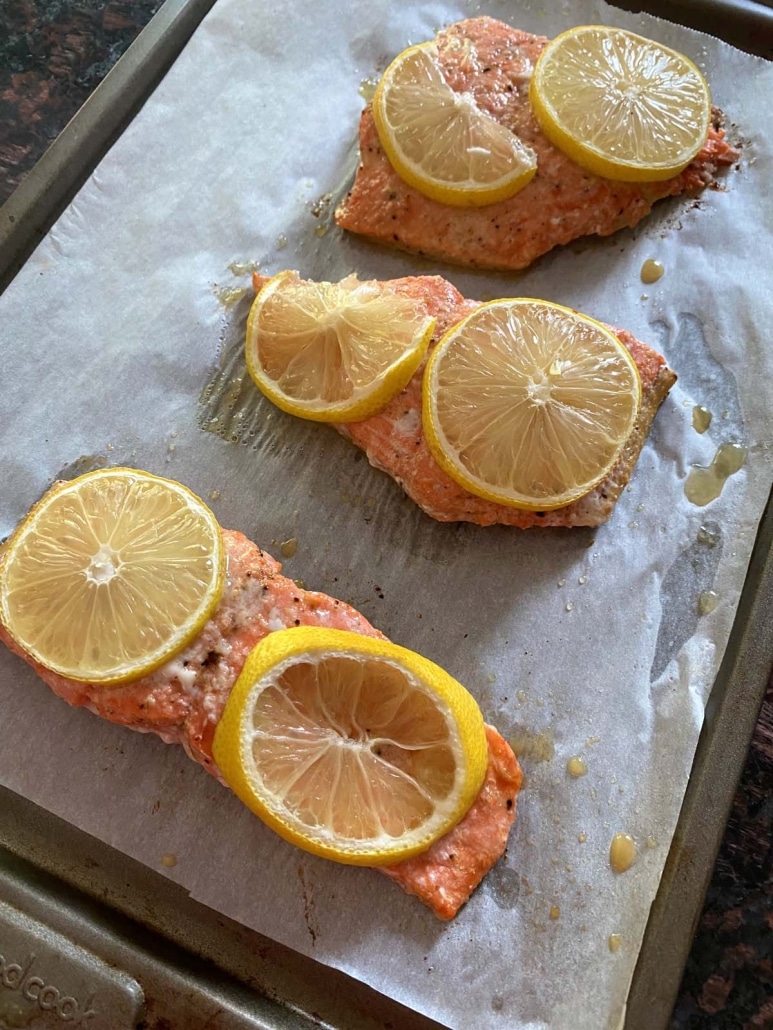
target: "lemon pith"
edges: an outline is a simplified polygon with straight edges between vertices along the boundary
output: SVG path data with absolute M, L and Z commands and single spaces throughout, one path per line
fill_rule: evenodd
M 435 348 L 427 364 L 423 379 L 422 422 L 428 445 L 438 464 L 464 489 L 491 502 L 532 510 L 550 510 L 570 504 L 588 492 L 609 474 L 635 424 L 641 399 L 641 383 L 635 362 L 614 334 L 599 322 L 562 306 L 523 297 L 485 303 L 448 331 Z
M 184 648 L 200 631 L 219 603 L 225 576 L 225 550 L 218 522 L 203 502 L 183 485 L 133 469 L 108 467 L 54 486 L 32 509 L 11 537 L 0 559 L 0 619 L 13 638 L 41 665 L 67 678 L 106 685 L 126 682 L 155 670 Z
M 362 282 L 352 275 L 338 283 L 302 281 L 297 272 L 283 271 L 265 283 L 254 300 L 248 319 L 245 352 L 248 369 L 255 384 L 274 404 L 291 414 L 315 421 L 341 422 L 362 420 L 381 409 L 404 388 L 424 358 L 436 322 L 415 301 L 390 289 L 389 284 Z
M 346 631 L 302 627 L 269 633 L 252 651 L 232 691 L 214 737 L 213 754 L 224 779 L 241 800 L 283 838 L 306 851 L 343 863 L 373 866 L 403 860 L 426 849 L 461 819 L 479 792 L 488 762 L 484 723 L 476 701 L 452 677 L 424 657 L 386 641 Z
M 506 199 L 524 188 L 536 172 L 537 162 L 535 153 L 507 128 L 478 108 L 471 93 L 456 93 L 445 81 L 437 61 L 437 49 L 431 42 L 409 48 L 398 55 L 381 78 L 372 102 L 372 111 L 379 139 L 393 168 L 404 181 L 430 198 L 449 205 L 464 206 L 482 206 Z
M 711 115 L 711 101 L 708 87 L 699 69 L 685 56 L 658 43 L 622 29 L 605 26 L 580 26 L 562 33 L 549 42 L 538 59 L 530 83 L 530 100 L 541 129 L 550 141 L 580 165 L 601 176 L 622 181 L 641 182 L 666 180 L 678 174 L 696 157 L 707 137 Z

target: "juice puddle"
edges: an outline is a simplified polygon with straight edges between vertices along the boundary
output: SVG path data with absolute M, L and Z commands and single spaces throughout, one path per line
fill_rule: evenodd
M 712 417 L 712 413 L 706 408 L 699 405 L 693 406 L 692 417 L 692 424 L 694 429 L 700 434 L 705 433 L 711 425 Z
M 610 846 L 609 857 L 610 864 L 614 872 L 619 873 L 626 872 L 635 863 L 637 852 L 635 842 L 630 835 L 622 833 L 618 833 L 613 838 Z
M 685 482 L 684 492 L 688 500 L 698 506 L 704 506 L 719 497 L 727 479 L 740 470 L 744 463 L 747 453 L 746 448 L 734 443 L 724 443 L 719 448 L 709 467 L 693 466 Z
M 359 95 L 368 103 L 373 99 L 378 85 L 379 79 L 375 77 L 370 77 L 362 80 L 358 88 Z
M 662 263 L 653 259 L 647 259 L 643 264 L 640 271 L 641 280 L 646 284 L 651 284 L 659 280 L 663 275 L 665 270 Z
M 698 598 L 698 611 L 701 616 L 709 614 L 715 610 L 717 606 L 719 598 L 716 592 L 711 590 L 706 590 L 701 592 Z

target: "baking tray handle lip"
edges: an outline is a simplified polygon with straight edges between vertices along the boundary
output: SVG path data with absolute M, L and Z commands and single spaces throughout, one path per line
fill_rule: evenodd
M 772 489 L 759 527 L 728 644 L 705 710 L 704 722 L 680 814 L 660 884 L 647 925 L 628 1000 L 625 1030 L 649 1030 L 667 1026 L 680 987 L 682 975 L 702 908 L 765 693 L 773 675 L 773 523 L 773 493 Z
M 0 296 L 106 152 L 125 129 L 169 69 L 215 0 L 165 0 L 163 5 L 0 209 Z

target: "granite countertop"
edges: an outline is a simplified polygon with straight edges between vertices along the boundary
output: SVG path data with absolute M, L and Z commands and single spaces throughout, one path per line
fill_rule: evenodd
M 695 936 L 671 1024 L 672 1030 L 773 1030 L 773 682 L 770 683 Z M 164 0 L 4 0 L 0 7 L 0 205 L 4 202 L 160 6 Z

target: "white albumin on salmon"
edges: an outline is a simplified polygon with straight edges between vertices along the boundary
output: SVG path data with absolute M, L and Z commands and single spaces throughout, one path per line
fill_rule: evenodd
M 361 614 L 345 603 L 318 592 L 303 589 L 280 573 L 281 565 L 239 532 L 222 530 L 228 558 L 228 577 L 219 607 L 198 638 L 154 673 L 125 684 L 106 686 L 70 680 L 48 670 L 27 655 L 0 624 L 0 640 L 29 663 L 56 694 L 73 706 L 81 706 L 108 720 L 136 730 L 155 733 L 167 742 L 180 744 L 189 755 L 223 783 L 211 751 L 214 733 L 232 688 L 251 649 L 272 630 L 303 625 L 347 630 L 373 637 L 384 637 Z M 522 778 L 520 767 L 509 746 L 495 729 L 488 727 L 489 761 L 486 778 L 476 801 L 461 822 L 423 854 L 403 863 L 378 868 L 410 894 L 416 895 L 441 919 L 451 919 L 504 851 L 514 818 Z

